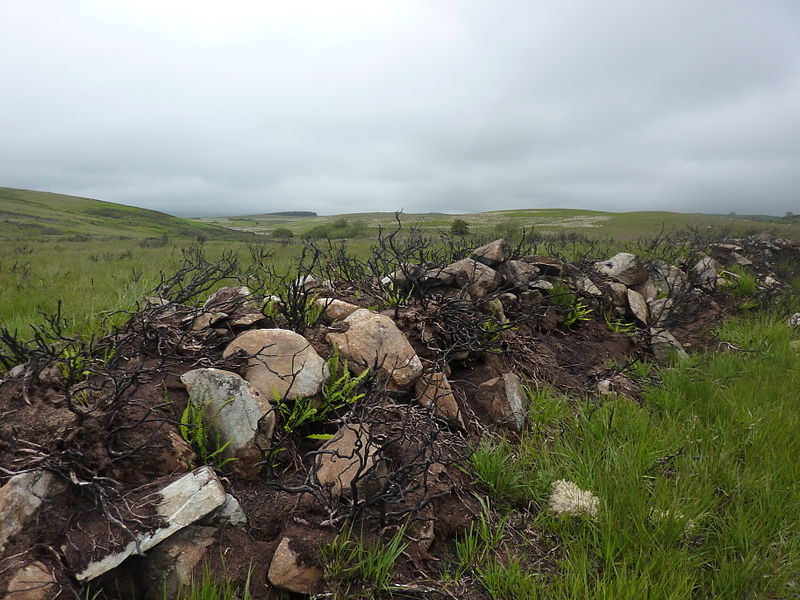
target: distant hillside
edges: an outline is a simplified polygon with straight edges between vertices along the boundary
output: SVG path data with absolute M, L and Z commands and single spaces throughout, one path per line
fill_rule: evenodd
M 180 218 L 157 211 L 97 200 L 53 193 L 0 187 L 0 239 L 59 238 L 74 236 L 85 236 L 93 238 L 139 238 L 168 236 L 172 237 L 195 238 L 201 235 L 210 240 L 231 240 L 250 239 L 253 235 L 209 223 L 201 223 Z
M 800 240 L 800 222 L 794 219 L 776 218 L 767 223 L 757 217 L 753 218 L 743 215 L 714 215 L 660 211 L 618 212 L 555 208 L 530 208 L 532 209 L 500 210 L 477 213 L 458 214 L 426 213 L 421 214 L 403 213 L 399 216 L 405 226 L 415 225 L 433 234 L 449 228 L 456 218 L 468 223 L 471 232 L 487 235 L 507 236 L 523 227 L 543 233 L 575 233 L 591 237 L 605 237 L 624 239 L 652 236 L 663 232 L 690 227 L 701 229 L 729 230 L 734 236 L 768 229 L 782 237 Z M 396 226 L 395 212 L 371 212 L 299 218 L 290 216 L 262 215 L 204 218 L 196 221 L 224 226 L 234 229 L 268 235 L 278 227 L 288 229 L 297 236 L 312 235 L 324 228 L 337 227 L 358 233 L 357 237 L 373 237 L 380 228 L 391 229 Z

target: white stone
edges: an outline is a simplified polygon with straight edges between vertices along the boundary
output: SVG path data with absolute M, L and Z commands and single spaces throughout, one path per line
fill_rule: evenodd
M 589 491 L 581 490 L 575 483 L 564 480 L 558 480 L 553 483 L 553 488 L 549 500 L 549 505 L 551 510 L 558 515 L 567 514 L 565 515 L 596 517 L 599 511 L 599 499 Z
M 202 368 L 188 371 L 180 379 L 186 385 L 192 404 L 203 409 L 203 420 L 213 437 L 228 445 L 222 452 L 222 457 L 236 459 L 228 464 L 237 474 L 250 479 L 259 478 L 260 464 L 270 447 L 276 419 L 274 405 L 250 384 L 238 375 L 229 371 Z
M 638 257 L 631 253 L 623 252 L 615 255 L 608 260 L 595 263 L 595 269 L 599 272 L 617 281 L 626 285 L 637 285 L 645 282 L 649 275 L 647 271 Z
M 166 526 L 151 533 L 141 533 L 136 536 L 136 540 L 128 543 L 126 547 L 91 563 L 75 576 L 78 581 L 89 581 L 118 566 L 126 559 L 138 551 L 145 552 L 178 531 L 200 519 L 224 503 L 226 495 L 221 483 L 210 467 L 201 467 L 170 484 L 158 492 L 162 498 L 155 511 L 164 519 Z
M 346 319 L 351 314 L 361 307 L 335 298 L 318 298 L 314 301 L 316 306 L 322 309 L 322 317 L 325 322 L 329 323 Z

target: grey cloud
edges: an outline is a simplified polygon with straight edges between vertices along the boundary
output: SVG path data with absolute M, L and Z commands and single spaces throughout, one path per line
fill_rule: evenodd
M 609 0 L 597 2 L 457 1 L 302 3 L 121 2 L 33 0 L 0 5 L 0 77 L 8 84 L 0 99 L 0 185 L 73 193 L 188 215 L 253 213 L 299 207 L 324 213 L 387 210 L 464 212 L 503 208 L 566 206 L 608 210 L 658 209 L 717 212 L 796 212 L 800 170 L 800 4 L 792 0 L 755 3 Z

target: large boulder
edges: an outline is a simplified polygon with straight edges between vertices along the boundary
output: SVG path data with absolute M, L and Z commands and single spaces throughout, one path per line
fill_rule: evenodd
M 208 466 L 199 468 L 164 487 L 152 497 L 159 498 L 154 511 L 161 519 L 161 525 L 153 530 L 135 533 L 135 538 L 122 548 L 109 550 L 107 554 L 84 565 L 85 556 L 92 554 L 96 549 L 97 544 L 84 548 L 72 548 L 68 560 L 74 567 L 80 565 L 80 571 L 75 574 L 75 578 L 80 582 L 90 581 L 116 567 L 133 554 L 147 551 L 187 526 L 192 524 L 225 503 L 226 495 L 221 483 L 212 469 Z M 102 530 L 103 516 L 97 515 L 97 530 Z
M 504 239 L 497 239 L 474 250 L 471 255 L 471 258 L 488 266 L 492 267 L 496 267 L 507 260 L 511 251 L 511 247 L 508 241 Z
M 521 431 L 524 425 L 526 415 L 525 400 L 525 392 L 519 377 L 513 373 L 508 373 L 480 384 L 477 391 L 477 401 L 489 414 L 496 422 L 517 432 Z
M 304 337 L 292 331 L 280 329 L 258 329 L 244 332 L 235 338 L 222 353 L 224 358 L 243 351 L 248 357 L 245 379 L 266 398 L 273 399 L 275 394 L 282 399 L 314 396 L 320 393 L 327 376 L 325 362 Z
M 181 378 L 189 393 L 189 401 L 202 410 L 203 420 L 213 436 L 228 444 L 221 454 L 223 458 L 235 459 L 229 464 L 233 471 L 244 478 L 258 479 L 262 462 L 270 446 L 276 419 L 274 408 L 267 398 L 237 374 L 219 369 L 202 368 L 186 372 Z
M 544 255 L 528 255 L 520 257 L 520 260 L 529 264 L 536 266 L 539 271 L 542 275 L 555 276 L 560 276 L 563 269 L 563 264 L 560 260 Z
M 213 315 L 211 319 L 220 314 L 225 316 L 229 325 L 234 326 L 249 326 L 265 318 L 261 311 L 259 304 L 248 287 L 244 286 L 227 286 L 218 289 L 207 299 L 203 306 L 204 312 L 199 318 L 195 320 L 194 327 L 197 327 L 210 317 L 206 315 Z
M 53 473 L 46 471 L 35 471 L 12 476 L 0 490 L 0 556 L 9 539 L 21 531 L 29 520 L 33 517 L 44 501 L 64 491 L 66 486 Z
M 366 309 L 360 309 L 355 311 L 342 322 L 344 326 L 341 331 L 333 331 L 325 337 L 329 343 L 338 347 L 341 356 L 349 360 L 356 369 L 370 368 L 386 377 L 393 388 L 404 388 L 413 384 L 423 371 L 423 367 L 416 353 L 406 338 L 390 317 L 374 313 Z
M 502 281 L 502 277 L 497 271 L 486 265 L 470 258 L 466 258 L 449 265 L 442 270 L 442 275 L 452 276 L 455 286 L 466 290 L 474 300 L 484 297 L 497 289 Z
M 348 495 L 354 484 L 359 493 L 376 493 L 384 485 L 386 477 L 386 465 L 379 455 L 380 447 L 370 434 L 370 427 L 366 424 L 346 424 L 329 440 L 321 447 L 317 454 L 314 473 L 318 483 L 332 498 Z
M 615 255 L 608 260 L 595 263 L 595 269 L 601 273 L 617 281 L 626 285 L 635 285 L 643 283 L 649 277 L 649 273 L 637 256 L 631 253 L 623 252 Z

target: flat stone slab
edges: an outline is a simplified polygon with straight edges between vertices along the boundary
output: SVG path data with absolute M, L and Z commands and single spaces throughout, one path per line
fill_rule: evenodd
M 152 548 L 178 531 L 200 519 L 223 504 L 226 499 L 226 494 L 220 481 L 210 467 L 201 467 L 173 482 L 157 492 L 162 498 L 156 509 L 157 514 L 162 517 L 166 525 L 151 533 L 140 533 L 121 550 L 111 553 L 100 559 L 92 562 L 80 572 L 75 574 L 77 581 L 89 581 L 105 573 L 118 566 L 129 557 L 138 552 L 144 552 Z

